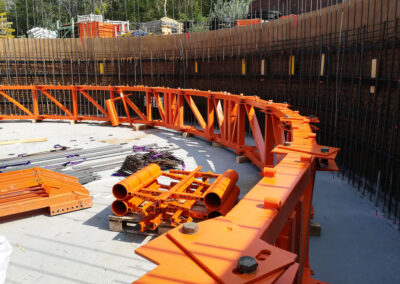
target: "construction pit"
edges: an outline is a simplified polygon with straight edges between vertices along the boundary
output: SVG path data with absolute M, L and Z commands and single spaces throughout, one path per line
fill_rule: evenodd
M 114 199 L 112 195 L 112 186 L 124 178 L 111 176 L 120 167 L 100 172 L 101 179 L 83 185 L 91 192 L 94 207 L 51 217 L 47 209 L 11 216 L 3 218 L 0 233 L 6 236 L 13 247 L 13 251 L 8 271 L 6 283 L 131 283 L 155 268 L 155 264 L 134 253 L 135 249 L 145 244 L 155 237 L 109 231 L 108 217 L 112 212 L 110 206 Z M 318 237 L 311 237 L 310 258 L 317 277 L 331 283 L 350 283 L 360 281 L 367 283 L 395 283 L 392 272 L 397 267 L 400 244 L 397 240 L 398 233 L 394 225 L 382 216 L 377 215 L 373 205 L 367 198 L 363 198 L 336 174 L 319 172 L 316 177 L 313 204 L 316 212 L 315 221 L 322 225 L 322 235 Z M 210 142 L 196 137 L 184 138 L 180 132 L 156 128 L 134 131 L 127 124 L 114 128 L 96 123 L 77 123 L 73 125 L 68 122 L 53 121 L 33 123 L 26 121 L 18 122 L 1 122 L 1 135 L 10 139 L 48 138 L 43 142 L 1 145 L 1 159 L 13 157 L 23 153 L 27 154 L 50 150 L 57 144 L 73 148 L 87 149 L 112 145 L 107 143 L 126 143 L 123 147 L 141 146 L 156 143 L 160 146 L 172 146 L 179 149 L 172 152 L 184 160 L 187 169 L 192 170 L 201 164 L 205 171 L 222 172 L 229 168 L 236 170 L 239 174 L 237 185 L 241 188 L 240 199 L 260 180 L 257 168 L 250 163 L 236 163 L 237 155 L 227 149 L 211 146 Z M 126 155 L 120 155 L 121 165 Z M 107 162 L 106 158 L 95 163 Z M 374 268 L 366 271 L 366 267 Z
M 137 29 L 124 34 L 75 33 L 75 27 L 101 27 L 98 19 L 86 26 L 58 13 L 59 23 L 70 23 L 58 27 L 57 38 L 24 38 L 39 5 L 45 15 L 44 8 L 55 8 L 37 1 L 25 1 L 26 12 L 7 0 L 8 19 L 0 12 L 4 28 L 16 23 L 16 39 L 10 34 L 0 41 L 0 282 L 19 283 L 243 283 L 399 283 L 400 173 L 399 90 L 400 6 L 396 0 L 313 1 L 292 2 L 293 11 L 270 11 L 270 3 L 282 1 L 256 1 L 261 16 L 267 11 L 268 19 L 244 19 L 218 24 L 213 20 L 204 26 L 185 25 L 173 35 L 146 35 Z M 75 1 L 79 11 L 79 5 L 86 1 Z

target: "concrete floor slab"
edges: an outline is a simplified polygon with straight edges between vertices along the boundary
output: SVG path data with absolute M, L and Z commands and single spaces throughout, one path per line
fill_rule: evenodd
M 52 217 L 44 210 L 5 218 L 0 225 L 0 234 L 5 235 L 14 247 L 6 283 L 130 283 L 155 267 L 152 263 L 138 256 L 133 251 L 151 238 L 108 231 L 108 217 L 113 199 L 110 187 L 123 178 L 110 176 L 114 170 L 101 172 L 102 179 L 86 185 L 93 197 L 95 203 L 92 208 Z M 322 237 L 311 237 L 310 255 L 312 267 L 315 271 L 318 279 L 332 283 L 400 283 L 400 275 L 397 271 L 400 259 L 400 233 L 387 219 L 375 214 L 375 207 L 338 177 L 330 173 L 317 173 L 316 188 L 314 196 L 315 220 L 322 224 Z M 241 198 L 260 179 L 257 168 L 250 164 L 239 164 L 235 162 L 236 155 L 228 150 L 211 147 L 209 142 L 194 137 L 185 139 L 180 133 L 155 129 L 136 131 L 124 126 L 115 128 L 100 125 L 96 123 L 79 123 L 72 125 L 68 122 L 41 122 L 34 124 L 27 122 L 2 122 L 0 133 L 4 140 L 48 137 L 48 142 L 28 144 L 4 145 L 0 146 L 0 159 L 15 156 L 22 153 L 30 153 L 48 150 L 56 143 L 71 147 L 89 148 L 105 145 L 98 140 L 114 138 L 123 139 L 138 138 L 127 145 L 144 145 L 157 142 L 160 146 L 172 144 L 180 147 L 174 154 L 184 159 L 187 169 L 191 170 L 200 164 L 206 171 L 211 170 L 220 174 L 230 167 L 239 173 L 238 185 L 241 189 Z
M 135 249 L 152 238 L 108 231 L 108 216 L 112 213 L 110 207 L 114 199 L 111 192 L 112 186 L 123 178 L 110 176 L 115 170 L 101 172 L 102 179 L 85 185 L 93 196 L 93 207 L 88 209 L 52 217 L 44 210 L 5 218 L 0 225 L 0 234 L 5 235 L 12 245 L 13 250 L 6 283 L 131 283 L 156 266 L 133 252 Z M 22 153 L 31 153 L 49 150 L 56 144 L 72 147 L 92 148 L 106 145 L 98 140 L 117 138 L 124 139 L 138 137 L 136 141 L 129 142 L 128 145 L 144 145 L 155 143 L 161 146 L 174 145 L 181 148 L 173 153 L 184 160 L 187 170 L 193 170 L 199 165 L 203 166 L 203 170 L 221 173 L 230 168 L 240 173 L 238 184 L 242 197 L 259 180 L 258 169 L 250 164 L 239 164 L 235 162 L 236 155 L 227 150 L 211 147 L 209 142 L 196 138 L 184 139 L 180 133 L 155 129 L 149 129 L 142 131 L 134 131 L 128 127 L 119 127 L 115 128 L 83 123 L 74 124 L 58 122 L 42 122 L 34 124 L 25 122 L 7 122 L 2 124 L 1 136 L 8 140 L 47 137 L 48 141 L 39 143 L 7 145 L 0 146 L 0 158 L 12 157 Z

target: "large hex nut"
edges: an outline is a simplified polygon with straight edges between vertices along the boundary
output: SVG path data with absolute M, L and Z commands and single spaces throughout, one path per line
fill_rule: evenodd
M 322 153 L 328 153 L 329 151 L 329 147 L 322 147 L 321 150 Z
M 258 264 L 255 258 L 248 256 L 243 256 L 238 259 L 238 265 L 237 270 L 238 268 L 239 273 L 251 273 L 255 272 L 258 266 Z

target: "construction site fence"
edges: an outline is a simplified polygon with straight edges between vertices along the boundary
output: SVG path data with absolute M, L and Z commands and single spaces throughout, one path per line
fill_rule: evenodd
M 316 11 L 265 23 L 207 32 L 186 33 L 178 35 L 134 37 L 111 39 L 0 39 L 0 83 L 6 85 L 124 85 L 144 85 L 218 90 L 247 95 L 256 95 L 263 99 L 289 103 L 303 114 L 318 116 L 321 122 L 318 138 L 319 143 L 337 146 L 342 149 L 337 161 L 341 167 L 340 175 L 383 210 L 385 215 L 398 224 L 399 218 L 400 180 L 400 139 L 399 135 L 400 113 L 400 31 L 399 27 L 400 5 L 396 0 L 382 0 L 360 1 L 353 0 Z M 12 114 L 14 106 L 8 100 L 0 98 L 1 114 Z M 22 96 L 20 91 L 10 91 L 11 96 Z M 203 114 L 206 106 L 199 102 L 198 107 Z M 185 119 L 195 121 L 195 117 L 188 113 Z

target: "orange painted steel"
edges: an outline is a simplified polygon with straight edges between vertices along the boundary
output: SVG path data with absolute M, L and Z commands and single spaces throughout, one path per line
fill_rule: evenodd
M 151 164 L 113 186 L 113 196 L 118 199 L 112 203 L 112 209 L 115 215 L 119 216 L 123 216 L 131 212 L 141 213 L 143 220 L 139 223 L 141 232 L 148 230 L 155 230 L 163 222 L 169 223 L 174 227 L 180 224 L 191 222 L 194 219 L 206 219 L 213 216 L 225 215 L 232 208 L 240 193 L 240 189 L 235 185 L 238 178 L 237 172 L 228 169 L 223 175 L 201 172 L 199 167 L 192 172 L 184 171 L 180 171 L 162 172 L 160 168 L 157 164 Z M 162 176 L 170 179 L 169 185 L 165 185 L 157 180 L 160 176 Z M 207 209 L 204 205 L 207 205 L 207 198 L 211 200 L 212 208 Z M 214 182 L 210 183 L 210 178 L 217 178 Z
M 2 217 L 43 208 L 49 208 L 50 214 L 52 216 L 87 208 L 92 207 L 92 199 L 88 190 L 81 185 L 76 178 L 65 175 L 40 168 L 34 168 L 32 169 L 22 170 L 5 173 L 0 173 L 0 217 Z
M 309 225 L 315 171 L 338 171 L 334 161 L 339 149 L 317 145 L 315 132 L 318 119 L 304 116 L 290 109 L 288 104 L 262 100 L 255 96 L 234 95 L 229 93 L 158 87 L 134 86 L 0 86 L 0 95 L 19 111 L 15 113 L 0 114 L 0 119 L 61 119 L 109 121 L 115 126 L 121 123 L 139 123 L 155 126 L 159 126 L 190 133 L 221 144 L 246 157 L 261 170 L 261 179 L 227 215 L 199 223 L 199 231 L 192 235 L 184 235 L 180 226 L 137 249 L 137 253 L 158 264 L 156 268 L 139 279 L 137 283 L 174 283 L 178 282 L 193 283 L 242 283 L 260 281 L 267 283 L 284 283 L 291 282 L 314 283 L 308 257 Z M 92 91 L 107 93 L 106 102 L 99 103 L 106 110 L 107 116 L 95 104 L 91 105 L 98 110 L 98 114 L 77 113 L 81 106 L 75 94 L 85 91 L 93 99 Z M 251 256 L 257 260 L 258 268 L 254 274 L 237 274 L 237 260 L 242 256 Z M 21 90 L 32 92 L 31 105 L 24 104 L 8 93 Z M 34 93 L 42 93 L 56 105 L 53 109 L 40 108 Z M 49 94 L 62 91 L 66 97 L 58 105 Z M 186 113 L 192 114 L 195 123 L 187 124 Z M 246 138 L 246 127 L 250 129 L 253 142 Z M 72 110 L 65 107 L 67 102 L 72 103 Z M 63 115 L 56 113 L 54 109 L 58 109 Z
M 113 194 L 115 198 L 119 200 L 123 200 L 129 197 L 134 193 L 154 182 L 162 173 L 161 168 L 156 164 L 151 164 L 113 186 Z

